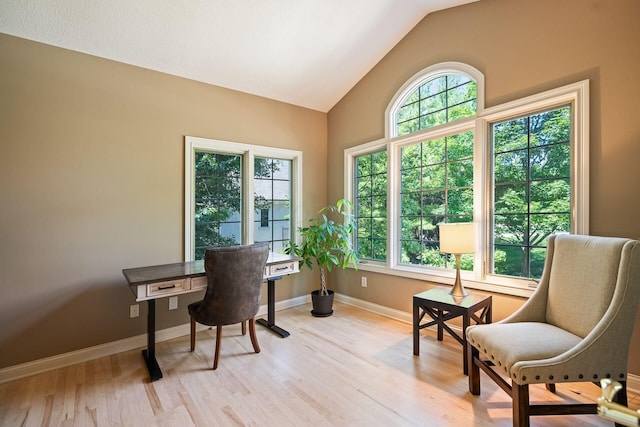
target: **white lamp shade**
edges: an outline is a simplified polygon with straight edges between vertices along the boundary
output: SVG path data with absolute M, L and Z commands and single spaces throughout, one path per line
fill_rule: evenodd
M 443 223 L 439 225 L 440 248 L 440 252 L 446 253 L 457 254 L 473 253 L 475 250 L 475 229 L 473 223 Z

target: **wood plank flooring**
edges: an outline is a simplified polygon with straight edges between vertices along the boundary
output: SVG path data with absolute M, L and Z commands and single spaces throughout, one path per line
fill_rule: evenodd
M 481 397 L 472 396 L 468 391 L 467 377 L 462 374 L 461 346 L 450 337 L 437 343 L 434 331 L 421 331 L 421 356 L 413 356 L 411 325 L 390 319 L 347 305 L 336 303 L 334 315 L 327 318 L 312 318 L 309 305 L 278 311 L 277 324 L 292 333 L 284 339 L 257 325 L 257 333 L 262 352 L 254 354 L 249 337 L 240 335 L 240 325 L 224 327 L 219 368 L 211 371 L 215 338 L 214 330 L 205 330 L 198 333 L 195 353 L 189 352 L 189 337 L 185 336 L 157 344 L 158 360 L 165 377 L 151 384 L 139 350 L 129 351 L 18 380 L 0 385 L 0 426 L 356 426 L 511 426 L 511 402 L 507 395 L 483 375 Z M 599 388 L 590 384 L 558 385 L 558 396 L 549 393 L 541 386 L 531 386 L 532 401 L 555 401 L 562 395 L 578 401 L 594 401 L 600 394 Z M 590 415 L 569 417 L 549 416 L 532 418 L 532 426 L 613 426 L 611 422 Z M 630 408 L 639 409 L 640 397 L 630 394 Z

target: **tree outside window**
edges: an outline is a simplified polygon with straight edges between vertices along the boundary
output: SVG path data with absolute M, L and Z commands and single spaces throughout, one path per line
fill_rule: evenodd
M 355 184 L 355 218 L 357 226 L 356 241 L 356 250 L 360 259 L 380 261 L 386 260 L 387 253 L 387 155 L 386 150 L 355 157 L 355 169 L 356 173 Z
M 493 273 L 498 274 L 523 277 L 539 278 L 542 274 L 548 238 L 553 233 L 568 233 L 571 229 L 570 141 L 571 135 L 571 108 L 568 106 L 492 125 L 493 145 L 494 194 L 493 237 Z
M 474 136 L 472 131 L 462 133 L 401 147 L 400 174 L 400 263 L 438 267 L 452 268 L 451 262 L 446 255 L 440 253 L 438 225 L 443 222 L 473 222 L 473 158 Z M 473 255 L 463 255 L 460 268 L 473 271 Z

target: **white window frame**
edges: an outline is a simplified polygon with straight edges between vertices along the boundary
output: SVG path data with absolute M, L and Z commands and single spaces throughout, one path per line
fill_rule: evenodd
M 402 146 L 413 143 L 469 130 L 475 131 L 474 161 L 474 221 L 476 225 L 477 245 L 474 271 L 461 272 L 466 287 L 511 295 L 528 297 L 536 286 L 533 280 L 489 274 L 491 219 L 491 194 L 493 186 L 490 131 L 491 124 L 565 105 L 571 105 L 571 153 L 571 189 L 572 193 L 571 214 L 571 232 L 575 234 L 589 234 L 589 81 L 585 80 L 488 108 L 484 109 L 484 79 L 478 77 L 466 67 L 465 72 L 475 79 L 478 85 L 478 104 L 476 116 L 399 137 L 391 137 L 389 131 L 394 129 L 395 114 L 401 101 L 426 80 L 424 72 L 433 73 L 428 78 L 461 70 L 452 68 L 452 62 L 430 67 L 417 74 L 397 92 L 386 111 L 385 122 L 385 138 L 349 148 L 344 151 L 345 177 L 344 193 L 346 198 L 353 200 L 354 194 L 353 185 L 355 177 L 353 167 L 354 157 L 386 148 L 389 171 L 388 180 L 388 223 L 387 262 L 366 261 L 357 266 L 362 270 L 452 285 L 455 276 L 454 269 L 402 265 L 398 264 L 399 206 L 399 151 Z M 444 70 L 439 65 L 445 65 Z
M 195 151 L 209 151 L 219 153 L 242 155 L 243 159 L 242 164 L 242 177 L 251 177 L 242 180 L 242 192 L 245 196 L 242 207 L 242 244 L 249 244 L 254 242 L 254 187 L 253 182 L 255 157 L 275 158 L 292 161 L 291 218 L 292 239 L 298 240 L 298 228 L 302 223 L 302 152 L 293 150 L 197 137 L 185 136 L 185 214 L 184 237 L 184 261 L 194 261 L 195 249 L 194 245 L 195 217 Z

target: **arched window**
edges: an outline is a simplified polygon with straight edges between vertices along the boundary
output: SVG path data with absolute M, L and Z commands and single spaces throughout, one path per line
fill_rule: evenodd
M 474 116 L 483 109 L 484 77 L 477 69 L 462 63 L 448 62 L 429 67 L 414 75 L 396 94 L 387 111 L 388 129 L 387 137 L 395 137 L 407 135 L 423 130 L 443 125 Z

